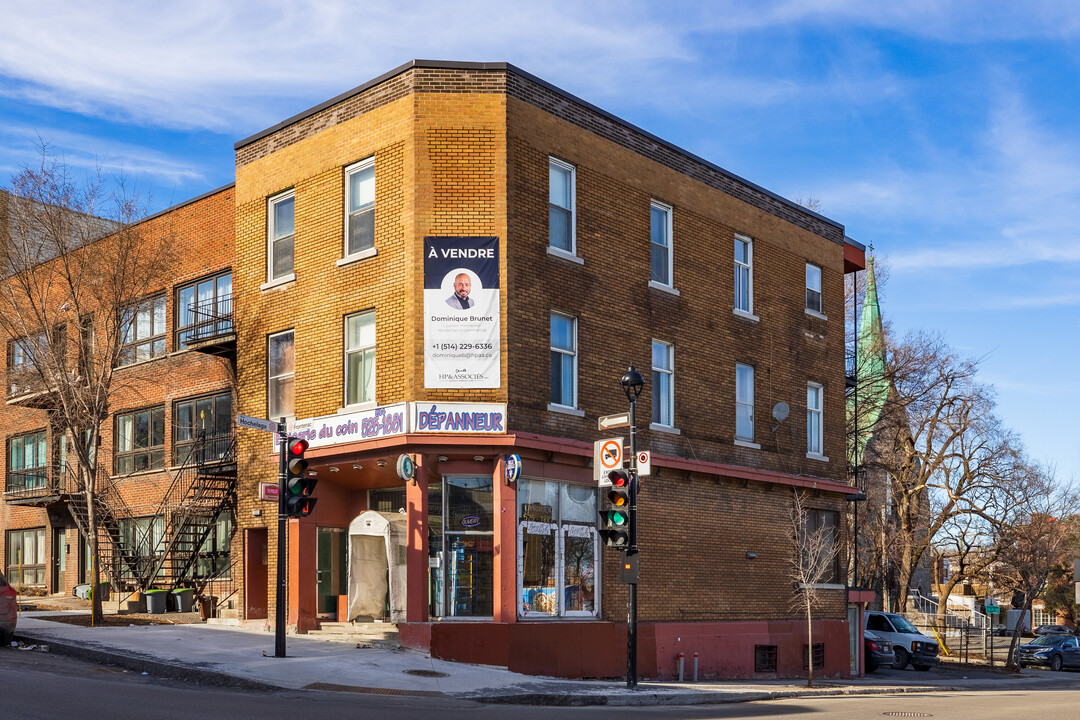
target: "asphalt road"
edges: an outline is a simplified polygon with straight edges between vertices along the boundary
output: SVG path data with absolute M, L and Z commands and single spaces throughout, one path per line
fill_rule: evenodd
M 1080 706 L 1080 690 L 1056 689 L 828 697 L 708 706 L 672 707 L 610 707 L 568 708 L 492 705 L 449 699 L 306 691 L 253 692 L 200 686 L 190 683 L 156 678 L 58 655 L 0 648 L 0 717 L 9 720 L 47 720 L 78 717 L 136 717 L 151 720 L 182 719 L 275 720 L 313 717 L 323 719 L 392 717 L 396 720 L 447 718 L 537 720 L 555 718 L 737 718 L 863 720 L 869 718 L 914 717 L 965 720 L 987 720 L 1037 717 L 1041 720 L 1074 719 Z M 1080 676 L 1074 686 L 1080 689 Z

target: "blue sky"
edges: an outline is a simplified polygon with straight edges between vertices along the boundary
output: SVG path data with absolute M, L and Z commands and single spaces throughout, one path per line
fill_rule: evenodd
M 898 330 L 920 327 L 938 331 L 963 354 L 983 358 L 982 377 L 997 388 L 1000 414 L 1023 438 L 1033 457 L 1056 464 L 1061 475 L 1080 477 L 1077 411 L 1080 407 L 1080 233 L 1080 5 L 1063 2 L 800 0 L 681 2 L 596 1 L 579 5 L 546 0 L 367 2 L 324 0 L 304 3 L 203 0 L 148 3 L 15 0 L 0 27 L 0 181 L 36 157 L 38 137 L 45 139 L 77 170 L 103 166 L 150 192 L 158 210 L 233 181 L 232 143 L 414 58 L 510 62 L 787 198 L 818 198 L 822 213 L 844 224 L 850 236 L 874 249 L 892 267 L 882 309 Z

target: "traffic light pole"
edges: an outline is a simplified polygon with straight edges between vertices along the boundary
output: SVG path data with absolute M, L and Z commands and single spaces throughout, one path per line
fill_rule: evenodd
M 287 520 L 285 508 L 287 490 L 286 483 L 286 456 L 288 441 L 286 434 L 285 418 L 281 418 L 279 425 L 279 487 L 277 547 L 276 575 L 276 590 L 275 613 L 276 617 L 275 640 L 275 657 L 282 658 L 286 657 L 286 614 L 285 610 L 286 594 L 286 552 Z
M 637 554 L 637 524 L 636 507 L 638 484 L 636 442 L 636 411 L 637 397 L 630 398 L 630 433 L 629 437 L 630 447 L 630 545 L 626 551 L 627 557 Z M 627 669 L 626 687 L 633 690 L 637 685 L 637 577 L 628 585 Z

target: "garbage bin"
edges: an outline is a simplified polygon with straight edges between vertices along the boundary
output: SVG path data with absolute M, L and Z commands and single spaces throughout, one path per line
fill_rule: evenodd
M 213 596 L 200 595 L 198 599 L 201 619 L 205 620 L 216 617 L 216 605 L 217 597 Z
M 172 607 L 176 612 L 187 613 L 192 612 L 194 590 L 190 588 L 179 588 L 172 591 L 171 595 L 172 599 Z
M 111 584 L 108 581 L 98 583 L 98 590 L 102 602 L 108 601 L 110 597 Z M 94 590 L 92 586 L 88 585 L 87 598 L 92 600 L 94 596 Z
M 163 614 L 166 610 L 166 599 L 169 591 L 162 589 L 153 589 L 145 591 L 144 595 L 146 600 L 147 612 L 151 614 Z

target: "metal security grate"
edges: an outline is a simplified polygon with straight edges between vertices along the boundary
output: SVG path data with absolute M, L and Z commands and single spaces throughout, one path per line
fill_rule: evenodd
M 777 670 L 777 646 L 773 645 L 764 646 L 762 645 L 755 645 L 755 672 L 760 673 L 775 673 Z

